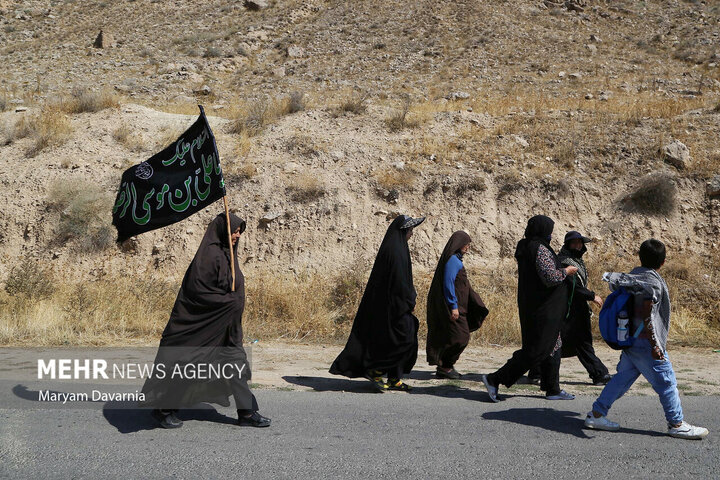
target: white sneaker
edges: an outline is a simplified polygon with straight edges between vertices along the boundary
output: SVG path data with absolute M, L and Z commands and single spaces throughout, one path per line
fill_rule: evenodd
M 596 419 L 592 413 L 593 412 L 589 412 L 586 417 L 584 424 L 586 428 L 609 431 L 616 431 L 620 429 L 620 424 L 608 420 L 606 416 L 602 416 Z
M 558 394 L 552 395 L 546 395 L 545 399 L 550 400 L 574 400 L 575 396 L 563 390 L 561 390 Z
M 498 395 L 498 388 L 490 383 L 488 379 L 487 375 L 482 375 L 481 378 L 487 390 L 489 396 L 492 402 L 497 403 L 499 402 Z
M 668 434 L 673 437 L 687 439 L 701 439 L 708 435 L 709 433 L 708 429 L 691 425 L 684 421 L 683 421 L 679 427 L 668 426 Z

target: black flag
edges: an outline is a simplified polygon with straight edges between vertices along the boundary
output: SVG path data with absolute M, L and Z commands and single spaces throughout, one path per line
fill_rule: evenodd
M 147 160 L 126 170 L 122 175 L 121 182 L 113 210 L 113 223 L 118 231 L 118 241 L 123 241 L 133 236 L 178 222 L 204 208 L 225 195 L 225 187 L 214 136 L 209 125 L 202 106 L 200 106 L 200 115 L 196 122 L 172 144 Z

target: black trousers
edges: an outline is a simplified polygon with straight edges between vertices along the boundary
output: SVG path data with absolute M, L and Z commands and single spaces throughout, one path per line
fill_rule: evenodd
M 578 359 L 588 373 L 593 382 L 602 378 L 609 374 L 608 369 L 596 355 L 591 340 L 577 341 L 574 347 L 574 349 Z M 530 369 L 528 376 L 530 378 L 542 378 L 540 364 Z
M 256 398 L 250 389 L 246 379 L 236 379 L 231 381 L 231 389 L 234 400 L 235 400 L 236 408 L 243 411 L 258 411 L 259 409 Z
M 511 387 L 529 370 L 534 367 L 539 368 L 541 373 L 541 388 L 549 395 L 554 395 L 560 392 L 560 360 L 562 356 L 562 349 L 558 349 L 553 355 L 552 348 L 548 350 L 541 348 L 527 348 L 523 347 L 515 352 L 511 358 L 497 371 L 488 375 L 490 382 L 496 385 L 504 385 L 507 387 Z
M 588 373 L 591 379 L 594 381 L 598 380 L 609 374 L 608 369 L 596 355 L 591 341 L 587 341 L 576 344 L 577 357 Z
M 544 391 L 549 395 L 559 394 L 561 390 L 559 383 L 559 372 L 562 356 L 560 348 L 552 355 L 548 357 L 540 363 L 531 368 L 528 374 L 529 378 L 540 378 L 540 389 Z
M 388 368 L 387 375 L 389 380 L 398 380 L 402 379 L 404 371 L 403 366 L 404 365 L 399 364 L 394 367 L 389 369 Z

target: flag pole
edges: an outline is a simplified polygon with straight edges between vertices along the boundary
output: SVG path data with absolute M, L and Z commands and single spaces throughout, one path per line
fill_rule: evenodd
M 234 262 L 234 250 L 232 242 L 232 235 L 229 211 L 227 196 L 223 196 L 224 205 L 226 216 L 227 225 L 228 233 L 228 237 L 230 249 L 230 257 L 232 280 L 232 292 L 236 291 L 235 290 L 235 282 L 236 276 Z

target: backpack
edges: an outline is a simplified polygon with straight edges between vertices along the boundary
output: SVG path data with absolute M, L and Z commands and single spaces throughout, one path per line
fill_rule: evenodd
M 606 299 L 601 309 L 599 316 L 599 327 L 602 337 L 605 341 L 612 349 L 619 350 L 627 349 L 633 345 L 636 339 L 643 329 L 643 324 L 641 323 L 636 332 L 631 335 L 629 331 L 625 340 L 618 340 L 618 314 L 624 310 L 628 316 L 628 329 L 631 329 L 631 320 L 633 317 L 634 296 L 624 288 L 620 287 L 611 293 Z

